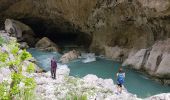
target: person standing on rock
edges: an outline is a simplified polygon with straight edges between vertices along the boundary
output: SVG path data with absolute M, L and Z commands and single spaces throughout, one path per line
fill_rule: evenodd
M 119 93 L 123 92 L 122 91 L 122 86 L 124 82 L 125 77 L 125 73 L 122 68 L 123 67 L 120 67 L 118 72 L 117 75 L 117 84 L 118 88 L 117 88 Z
M 54 57 L 51 59 L 51 77 L 54 79 L 56 79 L 56 72 L 57 66 L 57 62 Z

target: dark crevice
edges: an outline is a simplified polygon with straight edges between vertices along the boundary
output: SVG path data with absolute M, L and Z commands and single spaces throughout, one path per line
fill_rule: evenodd
M 162 58 L 163 54 L 160 54 L 157 58 L 155 70 L 154 72 L 156 72 L 162 60 Z
M 146 53 L 144 55 L 143 62 L 142 60 L 141 68 L 145 68 L 144 67 L 150 55 L 150 50 L 151 52 L 152 48 L 148 48 L 146 51 Z

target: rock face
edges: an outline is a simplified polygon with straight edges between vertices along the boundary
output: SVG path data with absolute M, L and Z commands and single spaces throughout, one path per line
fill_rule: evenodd
M 74 50 L 70 51 L 66 53 L 61 57 L 59 61 L 61 61 L 63 63 L 67 63 L 71 60 L 77 59 L 79 55 L 80 55 L 78 51 Z
M 66 0 L 68 1 L 60 0 L 41 0 L 43 1 L 35 0 L 18 0 L 14 1 L 8 0 L 1 0 L 0 3 L 1 8 L 0 9 L 0 16 L 2 16 L 2 22 L 6 17 L 10 18 L 17 19 L 29 24 L 35 29 L 38 29 L 39 26 L 40 32 L 45 32 L 49 34 L 51 33 L 46 30 L 58 31 L 54 34 L 63 33 L 72 33 L 79 32 L 78 34 L 84 33 L 88 35 L 88 36 L 92 38 L 92 43 L 90 40 L 86 40 L 91 43 L 90 49 L 101 54 L 104 50 L 105 46 L 115 47 L 118 46 L 125 48 L 136 48 L 140 49 L 148 47 L 154 44 L 155 41 L 166 38 L 170 36 L 169 23 L 170 21 L 168 17 L 170 16 L 169 10 L 170 4 L 169 0 L 109 0 L 84 0 L 86 1 L 78 0 Z
M 146 53 L 146 49 L 142 49 L 135 54 L 136 55 L 131 56 L 130 55 L 128 59 L 127 57 L 127 59 L 123 64 L 123 66 L 127 65 L 131 65 L 134 66 L 135 69 L 141 69 L 143 62 L 144 56 Z
M 129 52 L 129 50 L 124 48 L 118 47 L 119 46 L 113 47 L 105 46 L 105 50 L 103 51 L 105 51 L 105 55 L 110 58 L 115 60 L 120 61 L 122 62 L 124 58 L 126 58 Z
M 35 47 L 38 49 L 46 51 L 53 51 L 58 52 L 58 46 L 56 44 L 46 37 L 45 37 L 41 39 L 36 43 Z
M 162 78 L 170 78 L 170 62 L 169 64 L 170 56 L 170 47 L 169 42 L 170 44 L 170 39 L 166 39 L 168 40 L 160 41 L 156 42 L 152 47 L 151 49 L 142 49 L 140 50 L 135 54 L 129 57 L 126 60 L 123 64 L 124 65 L 131 65 L 134 67 L 132 68 L 139 69 L 144 69 L 150 74 L 154 76 L 156 76 Z
M 157 75 L 162 76 L 162 70 L 166 67 L 158 67 L 161 66 L 165 66 L 169 65 L 167 62 L 170 56 L 165 54 L 159 48 L 156 52 L 153 47 L 151 51 L 147 49 L 153 45 L 157 41 L 161 40 L 165 40 L 170 37 L 170 18 L 169 20 L 170 14 L 170 0 L 83 0 L 85 1 L 79 0 L 21 0 L 0 0 L 0 23 L 8 17 L 9 18 L 17 19 L 29 24 L 33 28 L 39 30 L 39 36 L 42 32 L 44 33 L 51 34 L 52 38 L 55 34 L 64 33 L 73 34 L 71 33 L 81 34 L 86 34 L 87 38 L 85 38 L 88 45 L 90 45 L 90 50 L 98 54 L 104 54 L 111 58 L 119 58 L 121 54 L 126 58 L 132 49 L 138 50 L 142 49 L 146 49 L 147 52 L 144 55 L 144 50 L 137 53 L 130 61 L 137 62 L 131 65 L 138 66 L 137 69 L 143 68 L 147 70 L 152 75 Z M 83 40 L 84 35 L 78 37 L 80 41 Z M 165 75 L 170 72 L 165 71 Z M 140 60 L 144 58 L 143 62 Z M 143 65 L 145 67 L 139 67 Z M 156 47 L 161 48 L 161 47 L 158 46 Z M 50 32 L 47 30 L 51 30 Z M 17 35 L 20 36 L 20 34 Z
M 8 33 L 9 33 L 13 36 L 17 38 L 18 41 L 23 41 L 27 42 L 30 46 L 33 46 L 35 44 L 36 40 L 34 36 L 35 36 L 35 35 L 32 29 L 28 26 L 18 21 L 11 19 L 6 19 L 5 22 L 5 29 L 7 32 Z

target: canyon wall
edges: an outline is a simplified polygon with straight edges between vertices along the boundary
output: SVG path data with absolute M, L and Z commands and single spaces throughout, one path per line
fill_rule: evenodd
M 125 59 L 129 56 L 135 54 L 139 50 L 144 49 L 137 54 L 141 55 L 145 55 L 144 51 L 145 52 L 157 41 L 165 40 L 170 37 L 170 4 L 170 0 L 0 0 L 0 23 L 2 27 L 3 23 L 6 18 L 10 18 L 14 19 L 19 20 L 28 25 L 35 31 L 40 35 L 43 33 L 54 35 L 56 34 L 55 31 L 58 33 L 67 33 L 86 34 L 87 38 L 85 38 L 90 50 L 98 54 L 104 54 L 109 57 L 115 59 L 122 57 Z M 146 62 L 145 67 L 151 67 Z M 83 40 L 81 39 L 85 36 L 81 36 L 79 40 Z M 148 59 L 153 59 L 149 57 Z M 158 68 L 157 68 L 159 70 L 163 70 Z M 168 59 L 169 57 L 165 57 Z M 139 59 L 143 59 L 142 57 Z

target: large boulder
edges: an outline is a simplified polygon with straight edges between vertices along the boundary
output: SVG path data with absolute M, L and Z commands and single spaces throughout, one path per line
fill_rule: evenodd
M 77 59 L 79 57 L 80 53 L 78 51 L 74 50 L 70 51 L 66 53 L 61 57 L 59 61 L 61 61 L 63 63 L 67 63 L 71 60 Z
M 166 39 L 168 40 L 160 41 L 156 42 L 152 47 L 152 50 L 150 52 L 149 58 L 148 58 L 144 67 L 147 71 L 148 70 L 149 73 L 155 76 L 163 77 L 164 79 L 164 75 L 169 75 L 170 78 L 170 69 L 169 71 L 170 66 L 169 62 L 170 58 L 169 56 L 170 52 L 170 38 Z
M 170 54 L 165 54 L 161 62 L 160 63 L 160 64 L 155 73 L 155 75 L 161 76 L 159 75 L 164 76 L 164 74 L 166 79 L 166 77 L 170 77 Z
M 138 51 L 138 52 L 127 59 L 126 60 L 123 64 L 124 65 L 131 65 L 133 68 L 138 69 L 144 69 L 151 75 L 161 78 L 170 78 L 170 61 L 169 63 L 170 59 L 170 38 L 166 39 L 168 40 L 158 41 L 153 45 L 151 49 L 150 48 L 146 49 L 142 49 Z
M 27 42 L 30 46 L 34 46 L 35 42 L 36 42 L 35 35 L 32 29 L 27 25 L 16 20 L 10 19 L 6 19 L 5 22 L 5 29 L 7 32 L 8 33 L 17 38 L 19 42 L 20 41 L 24 41 Z
M 126 59 L 124 63 L 122 65 L 124 66 L 129 65 L 134 66 L 135 69 L 141 69 L 142 64 L 144 57 L 144 56 L 146 53 L 146 49 L 142 49 L 138 51 L 135 55 L 128 57 L 128 59 Z
M 35 46 L 36 48 L 41 50 L 48 51 L 53 51 L 58 52 L 58 50 L 59 50 L 57 45 L 49 39 L 46 37 L 44 37 L 38 41 Z

